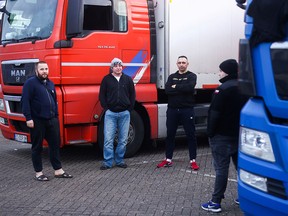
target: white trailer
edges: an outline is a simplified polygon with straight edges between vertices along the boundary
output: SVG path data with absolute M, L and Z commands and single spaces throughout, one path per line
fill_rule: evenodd
M 212 87 L 219 84 L 219 65 L 223 60 L 231 58 L 238 59 L 238 49 L 239 39 L 244 37 L 244 11 L 237 7 L 235 1 L 231 0 L 223 0 L 219 1 L 211 0 L 154 0 L 156 25 L 157 43 L 157 88 L 164 89 L 169 75 L 177 70 L 176 62 L 179 55 L 183 55 L 187 56 L 189 61 L 189 70 L 197 74 L 196 94 L 202 93 L 196 99 L 195 113 L 196 117 L 196 129 L 199 131 L 205 130 L 207 113 L 211 94 L 214 91 Z M 158 132 L 160 137 L 166 137 L 166 116 L 167 104 L 159 104 L 159 128 Z

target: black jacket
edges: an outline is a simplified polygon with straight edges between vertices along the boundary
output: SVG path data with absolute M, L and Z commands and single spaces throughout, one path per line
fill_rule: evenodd
M 223 82 L 215 91 L 213 95 L 211 104 L 210 105 L 208 113 L 207 132 L 209 137 L 213 137 L 217 134 L 225 136 L 238 137 L 239 133 L 240 116 L 240 112 L 244 104 L 246 103 L 247 99 L 246 97 L 240 94 L 238 87 L 237 75 L 233 76 L 234 75 L 228 75 L 220 80 L 220 82 Z
M 167 81 L 165 85 L 165 91 L 168 96 L 168 107 L 173 108 L 186 108 L 193 107 L 194 105 L 194 89 L 196 84 L 197 76 L 197 75 L 189 71 L 183 74 L 181 74 L 177 71 L 169 76 Z M 176 84 L 176 88 L 172 88 L 171 86 L 173 85 Z
M 36 76 L 34 76 L 25 81 L 24 86 L 23 86 L 21 102 L 22 111 L 27 121 L 34 119 L 34 118 L 39 119 L 44 119 L 48 120 L 58 116 L 58 108 L 54 83 L 48 79 L 46 83 L 42 81 Z
M 119 81 L 110 73 L 104 77 L 101 83 L 99 97 L 101 105 L 106 112 L 107 108 L 113 112 L 119 112 L 127 110 L 132 111 L 134 107 L 135 101 L 135 90 L 133 80 L 128 76 L 123 73 L 122 74 Z
M 252 47 L 262 42 L 269 42 L 280 41 L 284 39 L 285 35 L 285 25 L 288 19 L 288 0 L 253 0 L 248 9 L 247 14 L 253 18 L 253 29 L 252 34 L 250 39 L 250 43 Z

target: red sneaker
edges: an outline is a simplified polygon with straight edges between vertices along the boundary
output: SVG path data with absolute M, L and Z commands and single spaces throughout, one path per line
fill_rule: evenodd
M 191 165 L 191 169 L 194 170 L 198 170 L 199 168 L 199 167 L 196 162 L 192 162 L 190 163 Z
M 156 166 L 158 167 L 156 168 L 167 167 L 171 167 L 173 163 L 171 162 L 173 161 L 169 162 L 165 159 L 166 160 L 164 160 Z

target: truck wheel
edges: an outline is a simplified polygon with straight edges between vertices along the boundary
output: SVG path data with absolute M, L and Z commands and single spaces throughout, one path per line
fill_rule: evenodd
M 127 141 L 125 157 L 131 157 L 137 153 L 141 146 L 144 138 L 144 126 L 143 122 L 141 118 L 137 112 L 133 110 L 131 113 L 130 120 L 129 130 L 128 135 L 128 141 Z M 100 123 L 98 133 L 98 144 L 101 151 L 103 152 L 104 140 L 104 123 L 103 119 Z M 116 135 L 114 145 L 115 147 L 117 144 L 118 136 Z

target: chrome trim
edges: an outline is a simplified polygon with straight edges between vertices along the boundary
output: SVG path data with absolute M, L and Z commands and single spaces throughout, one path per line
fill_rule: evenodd
M 7 114 L 11 116 L 24 117 L 24 115 L 23 114 L 11 112 L 10 106 L 9 105 L 9 101 L 13 101 L 20 102 L 21 100 L 21 96 L 14 96 L 4 95 L 4 101 Z
M 73 141 L 68 141 L 68 143 L 72 145 L 75 144 L 79 144 L 88 143 L 88 141 L 86 140 L 71 140 Z
M 85 66 L 89 67 L 94 66 L 109 66 L 110 68 L 111 64 L 112 63 L 97 62 L 99 63 L 93 62 L 89 63 L 85 62 L 63 62 L 62 61 L 61 66 Z M 132 66 L 136 67 L 134 66 L 148 67 L 150 63 L 150 62 L 148 63 L 123 63 L 123 66 Z
M 21 96 L 16 96 L 4 95 L 4 100 L 10 101 L 14 101 L 19 102 L 21 101 Z
M 14 64 L 18 65 L 17 64 L 19 65 L 25 63 L 35 63 L 39 62 L 39 59 L 23 59 L 19 60 L 12 60 L 2 61 L 2 64 Z

